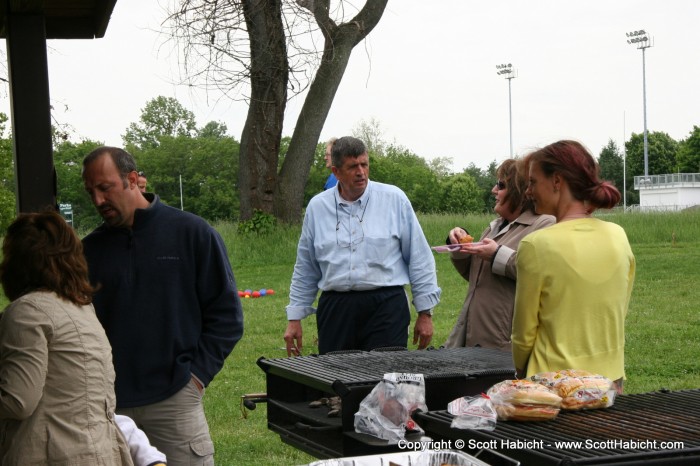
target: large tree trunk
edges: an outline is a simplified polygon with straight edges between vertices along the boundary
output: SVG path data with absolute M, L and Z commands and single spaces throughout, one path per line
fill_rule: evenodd
M 288 64 L 284 26 L 281 13 L 281 0 L 243 0 L 243 10 L 250 41 L 251 55 L 250 73 L 251 91 L 249 109 L 241 137 L 239 169 L 240 214 L 242 220 L 250 219 L 255 210 L 271 213 L 273 209 L 273 200 L 277 178 L 277 170 L 283 121 L 287 98 Z
M 281 222 L 294 223 L 300 222 L 305 187 L 313 161 L 315 149 L 331 105 L 348 63 L 353 48 L 368 35 L 381 19 L 388 0 L 365 0 L 364 6 L 353 19 L 337 25 L 329 16 L 330 0 L 240 0 L 223 2 L 208 0 L 181 0 L 169 17 L 172 24 L 172 36 L 184 43 L 184 67 L 188 82 L 195 86 L 203 82 L 205 88 L 232 89 L 249 80 L 250 84 L 249 110 L 241 136 L 239 159 L 238 187 L 240 198 L 240 220 L 249 220 L 256 210 L 274 214 Z M 290 73 L 287 43 L 297 59 L 310 51 L 297 44 L 293 25 L 283 21 L 282 8 L 294 3 L 312 12 L 325 41 L 321 62 L 300 113 L 282 169 L 278 176 L 279 154 Z M 239 49 L 242 16 L 245 20 L 250 52 Z M 302 67 L 310 63 L 301 59 Z
M 349 22 L 337 26 L 328 16 L 329 0 L 316 0 L 312 5 L 314 16 L 325 38 L 324 50 L 321 63 L 302 107 L 279 177 L 275 192 L 273 214 L 279 219 L 288 223 L 298 223 L 301 219 L 305 185 L 323 126 L 346 68 L 353 48 L 368 35 L 380 20 L 388 0 L 367 0 L 362 10 Z

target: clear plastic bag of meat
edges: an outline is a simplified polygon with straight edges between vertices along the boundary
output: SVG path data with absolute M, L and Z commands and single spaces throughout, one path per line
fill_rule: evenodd
M 448 412 L 454 416 L 451 425 L 452 428 L 492 431 L 496 428 L 497 417 L 497 413 L 489 397 L 484 394 L 480 394 L 482 395 L 462 397 L 454 400 L 449 403 L 447 408 Z
M 425 400 L 425 386 L 423 374 L 397 373 L 386 373 L 384 377 L 362 401 L 354 418 L 355 431 L 386 440 L 391 444 L 395 444 L 404 439 L 408 432 L 422 435 L 424 432 L 411 417 L 412 413 L 418 409 L 424 411 L 428 410 Z

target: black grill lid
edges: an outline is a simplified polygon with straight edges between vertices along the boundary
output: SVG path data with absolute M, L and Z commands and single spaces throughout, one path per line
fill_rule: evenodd
M 420 373 L 427 379 L 456 375 L 473 377 L 505 374 L 509 377 L 514 373 L 511 353 L 497 350 L 482 348 L 441 348 L 436 350 L 347 352 L 337 354 L 315 355 L 276 359 L 259 358 L 258 364 L 264 371 L 302 382 L 318 382 L 329 385 L 338 380 L 347 385 L 362 383 L 376 383 L 382 380 L 384 374 L 391 372 Z

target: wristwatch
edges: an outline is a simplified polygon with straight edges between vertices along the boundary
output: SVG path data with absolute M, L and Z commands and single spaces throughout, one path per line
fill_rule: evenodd
M 429 310 L 420 311 L 419 314 L 425 314 L 429 316 L 432 316 L 433 314 L 433 309 L 427 309 Z

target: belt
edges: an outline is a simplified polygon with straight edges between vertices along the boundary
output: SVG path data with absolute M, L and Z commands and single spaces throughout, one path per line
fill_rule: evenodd
M 353 290 L 343 291 L 329 290 L 321 292 L 324 294 L 342 295 L 345 294 L 371 294 L 381 292 L 389 292 L 394 291 L 403 290 L 403 286 L 397 285 L 392 286 L 381 287 L 365 290 Z

